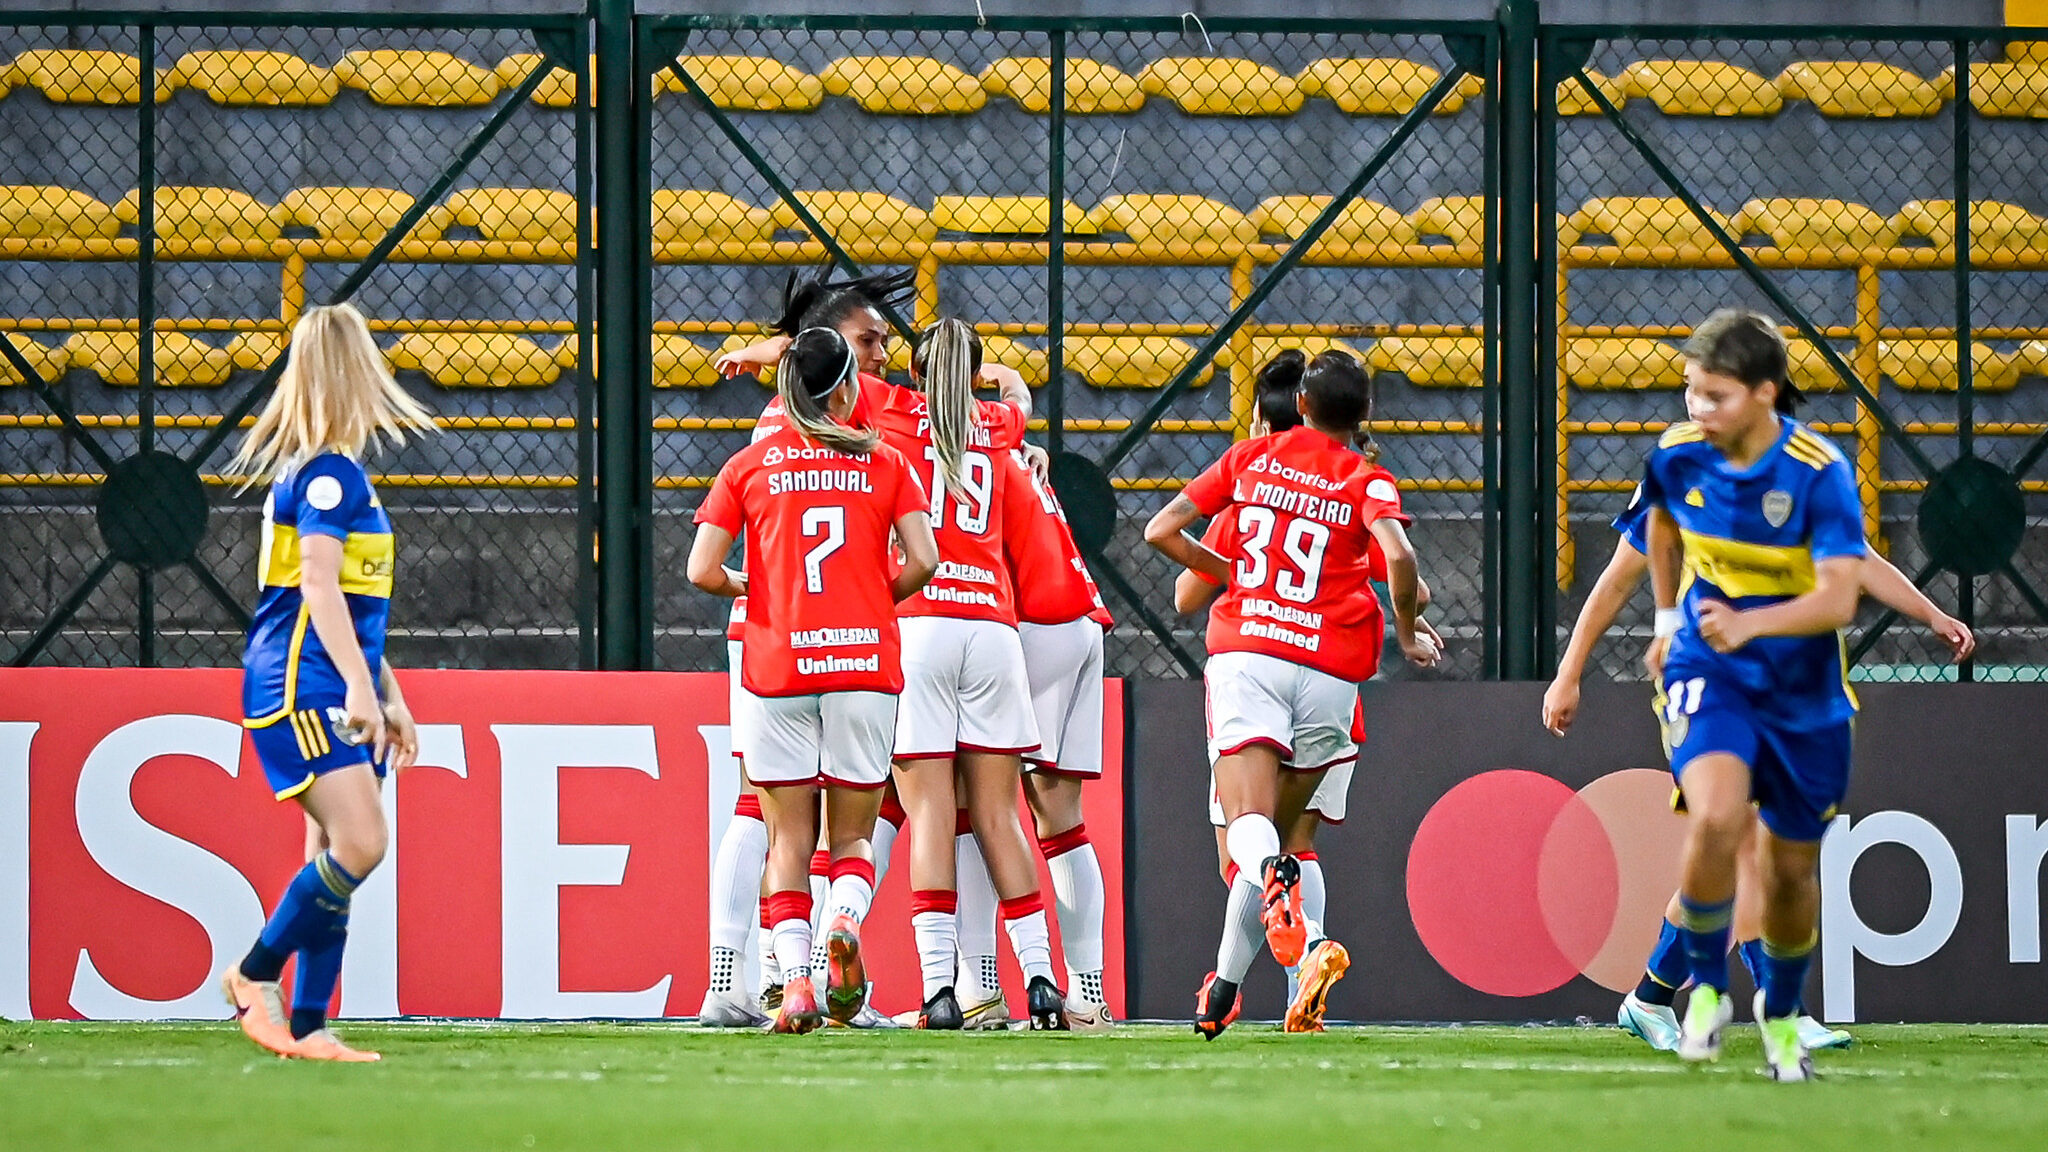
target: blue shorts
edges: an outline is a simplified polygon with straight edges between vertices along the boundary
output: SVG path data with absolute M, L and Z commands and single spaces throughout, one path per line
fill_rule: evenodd
M 1761 721 L 1742 693 L 1709 677 L 1674 677 L 1663 686 L 1657 705 L 1674 776 L 1682 779 L 1683 769 L 1700 756 L 1717 753 L 1732 755 L 1750 767 L 1752 799 L 1765 826 L 1782 839 L 1808 842 L 1821 840 L 1846 793 L 1851 769 L 1853 721 L 1845 721 L 1808 731 L 1789 730 Z
M 317 777 L 337 769 L 359 764 L 371 765 L 380 779 L 386 773 L 384 764 L 373 761 L 373 750 L 369 744 L 348 744 L 336 732 L 345 713 L 339 705 L 299 709 L 263 726 L 249 729 L 268 782 L 278 800 L 291 799 L 302 793 Z

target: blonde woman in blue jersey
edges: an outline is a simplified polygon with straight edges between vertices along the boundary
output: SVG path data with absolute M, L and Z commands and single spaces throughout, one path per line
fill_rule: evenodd
M 396 385 L 359 312 L 345 304 L 310 309 L 294 327 L 287 366 L 233 462 L 236 472 L 270 482 L 258 559 L 261 591 L 245 647 L 244 721 L 275 795 L 298 802 L 317 831 L 310 860 L 291 882 L 246 958 L 223 975 L 223 989 L 248 1037 L 279 1056 L 348 1062 L 375 1061 L 378 1054 L 348 1048 L 326 1028 L 326 1010 L 340 973 L 351 895 L 385 855 L 388 833 L 378 793 L 382 774 L 408 767 L 417 752 L 416 732 L 393 673 L 383 658 L 395 560 L 393 529 L 359 459 L 379 433 L 393 442 L 432 426 L 427 412 Z M 283 964 L 295 953 L 299 961 L 291 1009 L 286 1011 L 278 981 Z
M 1813 1069 L 1797 1025 L 1799 997 L 1817 935 L 1819 843 L 1847 789 L 1854 710 L 1840 630 L 1854 620 L 1866 549 L 1852 468 L 1833 445 L 1775 409 L 1778 393 L 1789 385 L 1787 348 L 1776 322 L 1753 313 L 1725 310 L 1699 324 L 1684 349 L 1688 421 L 1669 428 L 1647 461 L 1641 494 L 1649 510 L 1647 553 L 1658 612 L 1647 663 L 1660 688 L 1672 768 L 1687 801 L 1688 829 L 1682 859 L 1680 932 L 1694 985 L 1676 1050 L 1688 1062 L 1717 1059 L 1734 1010 L 1728 994 L 1728 952 L 1738 853 L 1750 829 L 1752 800 L 1763 829 L 1757 846 L 1763 899 L 1763 961 L 1755 1008 L 1770 1077 L 1782 1081 L 1806 1081 Z

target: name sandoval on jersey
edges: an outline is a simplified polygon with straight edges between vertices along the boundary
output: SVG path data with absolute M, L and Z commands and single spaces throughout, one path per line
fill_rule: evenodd
M 880 629 L 854 627 L 850 628 L 823 628 L 789 633 L 789 646 L 793 649 L 863 646 L 878 646 L 881 641 Z
M 880 671 L 880 654 L 876 653 L 864 657 L 852 656 L 800 657 L 795 661 L 798 674 L 808 676 L 841 673 L 872 673 Z
M 840 492 L 869 493 L 873 492 L 868 475 L 862 471 L 813 469 L 775 472 L 769 476 L 768 487 L 770 496 L 802 492 Z

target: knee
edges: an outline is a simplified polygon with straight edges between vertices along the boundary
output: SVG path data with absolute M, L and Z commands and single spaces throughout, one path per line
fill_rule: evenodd
M 388 850 L 388 831 L 381 820 L 372 825 L 359 829 L 329 830 L 327 837 L 329 844 L 328 851 L 341 865 L 360 880 L 367 877 L 383 860 Z

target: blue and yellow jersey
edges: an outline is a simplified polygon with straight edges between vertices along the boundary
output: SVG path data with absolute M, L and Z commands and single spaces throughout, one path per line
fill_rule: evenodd
M 301 592 L 301 538 L 313 535 L 330 536 L 343 544 L 340 584 L 354 621 L 355 634 L 374 677 L 383 655 L 393 586 L 394 542 L 390 522 L 360 463 L 338 453 L 325 453 L 298 467 L 273 485 L 266 501 L 258 559 L 260 594 L 245 646 L 243 704 L 246 727 L 265 727 L 299 711 L 342 704 L 346 687 L 312 626 Z
M 1647 554 L 1649 504 L 1645 498 L 1643 485 L 1639 483 L 1632 491 L 1628 505 L 1612 522 L 1612 526 L 1626 543 L 1638 553 Z
M 1678 525 L 1685 548 L 1680 600 L 1687 622 L 1673 638 L 1666 665 L 1666 678 L 1706 674 L 1743 692 L 1760 718 L 1787 730 L 1805 731 L 1848 720 L 1857 706 L 1847 682 L 1845 654 L 1840 633 L 1803 637 L 1761 637 L 1732 653 L 1715 653 L 1697 634 L 1698 605 L 1711 597 L 1745 610 L 1787 600 L 1815 588 L 1815 563 L 1829 558 L 1862 556 L 1866 550 L 1852 468 L 1834 446 L 1797 421 L 1782 418 L 1779 438 L 1755 465 L 1737 470 L 1692 422 L 1672 425 L 1647 460 L 1641 503 L 1666 510 Z

